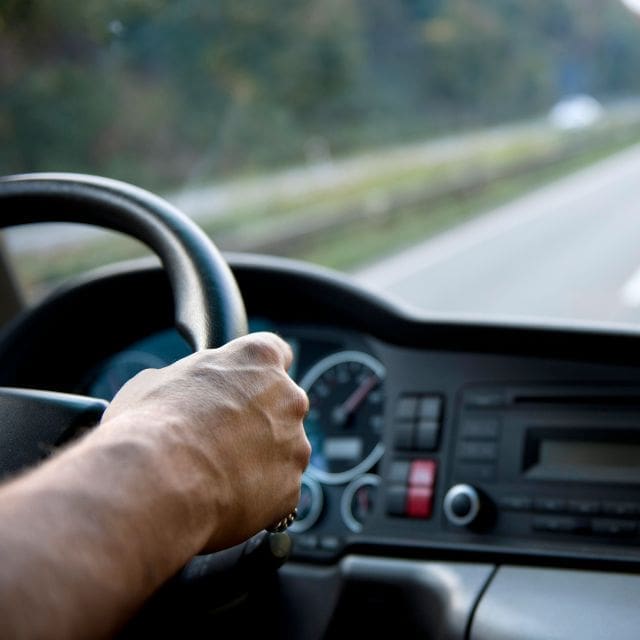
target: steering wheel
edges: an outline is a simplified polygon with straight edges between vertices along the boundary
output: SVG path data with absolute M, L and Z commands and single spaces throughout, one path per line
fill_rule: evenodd
M 119 181 L 86 175 L 49 173 L 11 176 L 0 179 L 0 228 L 38 222 L 71 222 L 89 224 L 121 232 L 143 242 L 158 255 L 169 278 L 175 303 L 175 326 L 195 350 L 217 347 L 247 332 L 247 322 L 245 308 L 233 275 L 219 252 L 203 231 L 182 213 L 163 199 L 144 190 Z M 11 473 L 35 462 L 81 427 L 96 424 L 107 405 L 104 401 L 88 397 L 37 390 L 0 387 L 0 474 Z M 20 333 L 20 322 L 4 337 L 5 344 L 10 344 Z M 4 361 L 0 366 L 12 366 Z
M 218 250 L 197 225 L 166 201 L 144 190 L 119 181 L 78 174 L 30 174 L 0 178 L 0 228 L 38 222 L 72 222 L 90 224 L 124 233 L 143 242 L 158 255 L 168 276 L 175 303 L 175 326 L 195 350 L 218 347 L 247 332 L 246 311 L 234 277 Z M 83 428 L 96 425 L 107 406 L 105 401 L 90 397 L 40 390 L 0 387 L 0 475 L 14 472 L 37 461 Z M 191 611 L 201 605 L 209 610 L 243 594 L 261 576 L 268 576 L 286 560 L 291 548 L 291 541 L 285 533 L 262 532 L 242 544 L 222 552 L 192 559 L 157 595 L 149 605 L 153 620 L 158 618 L 157 610 L 168 611 L 167 604 L 184 607 L 187 601 Z M 20 357 L 20 346 L 29 336 L 29 323 L 20 318 L 2 337 L 0 344 L 0 367 L 12 369 Z M 142 615 L 132 624 L 147 624 L 146 617 Z

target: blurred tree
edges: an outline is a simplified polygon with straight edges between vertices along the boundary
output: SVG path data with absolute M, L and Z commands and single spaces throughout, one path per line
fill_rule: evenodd
M 566 91 L 585 91 L 604 98 L 640 92 L 640 42 L 638 24 L 620 3 L 597 0 L 402 0 L 392 3 L 380 0 L 113 0 L 0 0 L 0 172 L 53 169 L 93 171 L 162 189 L 189 180 L 208 181 L 220 175 L 300 161 L 322 149 L 321 156 L 431 133 L 462 124 L 474 125 L 541 112 Z

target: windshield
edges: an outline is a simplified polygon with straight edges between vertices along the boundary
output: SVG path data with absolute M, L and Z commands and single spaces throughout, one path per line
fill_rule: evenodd
M 529 316 L 629 322 L 637 320 L 640 298 L 640 21 L 630 0 L 332 0 L 134 0 L 86 1 L 6 0 L 0 4 L 0 173 L 76 171 L 118 178 L 157 191 L 198 221 L 222 249 L 255 251 L 304 259 L 350 272 L 363 283 L 428 312 L 501 316 Z M 98 264 L 140 255 L 144 250 L 134 242 L 76 227 L 13 229 L 7 238 L 25 284 L 37 293 L 57 279 Z

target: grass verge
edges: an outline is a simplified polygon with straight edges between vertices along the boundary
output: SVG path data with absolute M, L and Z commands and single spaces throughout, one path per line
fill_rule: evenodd
M 376 152 L 354 179 L 319 188 L 311 183 L 308 190 L 289 197 L 276 192 L 257 207 L 238 204 L 225 215 L 200 223 L 222 248 L 270 251 L 268 237 L 277 238 L 279 231 L 312 222 L 330 222 L 322 232 L 303 234 L 304 241 L 275 247 L 278 253 L 341 269 L 350 269 L 418 242 L 551 181 L 597 161 L 640 141 L 640 123 L 625 123 L 575 135 L 550 131 L 514 131 L 513 135 L 501 135 L 484 145 L 482 137 L 444 157 L 432 159 L 417 147 L 408 147 L 406 153 Z M 101 265 L 143 255 L 149 251 L 140 243 L 113 233 L 106 238 L 56 250 L 44 254 L 31 252 L 17 256 L 17 272 L 28 291 L 39 291 L 70 275 Z M 492 177 L 468 192 L 453 189 L 449 195 L 445 186 L 473 173 Z M 373 215 L 350 223 L 348 213 L 359 207 L 366 212 L 371 205 Z M 416 198 L 403 197 L 417 190 L 429 200 L 416 205 Z M 534 168 L 526 172 L 510 170 L 532 160 Z M 441 190 L 436 198 L 429 196 L 432 186 Z

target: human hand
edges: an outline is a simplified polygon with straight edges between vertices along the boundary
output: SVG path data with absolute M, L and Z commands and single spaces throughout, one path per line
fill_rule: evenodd
M 104 415 L 101 428 L 120 428 L 122 421 L 147 443 L 158 464 L 166 465 L 177 491 L 197 509 L 203 509 L 203 550 L 214 550 L 238 543 L 283 517 L 295 507 L 299 498 L 301 475 L 308 463 L 311 449 L 301 424 L 309 406 L 306 394 L 293 382 L 286 372 L 292 361 L 291 348 L 274 334 L 257 333 L 235 340 L 219 349 L 199 352 L 163 369 L 143 371 L 126 384 L 115 397 Z

